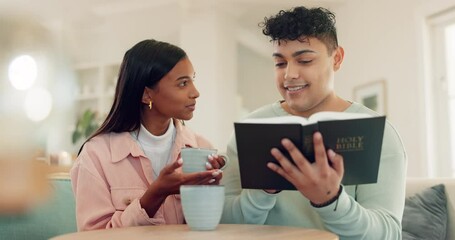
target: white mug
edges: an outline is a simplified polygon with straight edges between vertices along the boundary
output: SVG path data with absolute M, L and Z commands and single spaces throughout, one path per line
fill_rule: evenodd
M 215 149 L 201 148 L 194 148 L 186 147 L 181 149 L 181 157 L 183 161 L 182 171 L 185 173 L 190 173 L 206 171 L 207 170 L 206 165 L 208 161 L 208 156 L 212 154 L 217 154 L 217 150 Z M 222 168 L 223 170 L 227 163 L 227 157 L 223 155 L 220 156 L 225 160 L 225 164 Z
M 182 185 L 180 188 L 180 193 L 183 212 L 186 221 L 191 230 L 202 231 L 213 230 L 218 226 L 222 215 L 224 203 L 224 185 Z

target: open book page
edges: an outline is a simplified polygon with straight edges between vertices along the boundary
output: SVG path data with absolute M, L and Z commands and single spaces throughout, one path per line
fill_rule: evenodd
M 297 123 L 302 125 L 306 125 L 313 122 L 310 122 L 306 119 L 302 117 L 298 116 L 278 116 L 280 117 L 260 118 L 251 118 L 240 121 L 242 123 L 255 123 L 270 124 L 274 124 L 293 123 Z
M 339 120 L 356 119 L 369 118 L 374 116 L 364 113 L 356 113 L 340 112 L 326 111 L 322 111 L 324 112 L 319 112 L 312 115 L 308 118 L 308 121 L 313 122 L 321 121 L 322 120 Z
M 369 118 L 373 116 L 365 113 L 348 113 L 344 112 L 322 111 L 324 112 L 319 112 L 312 115 L 307 119 L 303 117 L 297 116 L 283 116 L 267 118 L 253 118 L 245 119 L 239 122 L 246 123 L 252 123 L 273 124 L 294 123 L 298 123 L 302 125 L 307 125 L 322 120 L 339 120 L 354 119 Z

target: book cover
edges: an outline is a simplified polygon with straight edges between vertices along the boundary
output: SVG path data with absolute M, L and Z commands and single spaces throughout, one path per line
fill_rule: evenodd
M 295 190 L 294 186 L 284 178 L 271 170 L 265 165 L 269 162 L 277 162 L 270 152 L 271 148 L 277 147 L 289 160 L 293 161 L 281 145 L 281 139 L 288 138 L 301 150 L 303 154 L 310 162 L 314 162 L 313 133 L 317 131 L 321 132 L 326 149 L 331 149 L 343 156 L 345 172 L 341 184 L 350 185 L 376 183 L 378 174 L 385 122 L 385 116 L 376 117 L 361 115 L 359 119 L 352 114 L 346 115 L 348 119 L 337 118 L 343 113 L 335 113 L 337 117 L 326 120 L 315 120 L 310 117 L 310 121 L 295 116 L 291 118 L 287 117 L 281 118 L 260 119 L 256 122 L 252 119 L 234 123 L 242 188 L 253 189 L 268 189 Z M 298 118 L 303 121 L 298 123 L 291 120 Z M 323 113 L 325 118 L 331 113 Z M 290 122 L 280 122 L 281 120 Z

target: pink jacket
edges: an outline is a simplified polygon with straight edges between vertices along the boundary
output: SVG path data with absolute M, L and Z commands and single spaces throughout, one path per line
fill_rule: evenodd
M 145 155 L 136 141 L 127 131 L 122 133 L 111 133 L 98 135 L 86 143 L 70 172 L 76 201 L 76 217 L 79 231 L 142 225 L 177 224 L 183 224 L 184 220 L 179 195 L 169 196 L 161 206 L 153 218 L 149 218 L 146 212 L 140 205 L 139 200 L 153 181 L 151 162 Z M 178 158 L 181 148 L 185 146 L 211 148 L 212 146 L 207 140 L 193 132 L 178 121 L 174 121 L 176 128 L 176 139 L 171 153 L 175 162 Z

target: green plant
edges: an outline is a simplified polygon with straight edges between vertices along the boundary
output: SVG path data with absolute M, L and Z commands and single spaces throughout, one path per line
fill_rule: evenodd
M 72 143 L 75 144 L 81 137 L 88 138 L 99 126 L 96 120 L 96 112 L 95 112 L 90 109 L 88 109 L 84 111 L 84 112 L 81 116 L 81 117 L 77 119 L 75 130 L 73 131 L 72 138 Z

